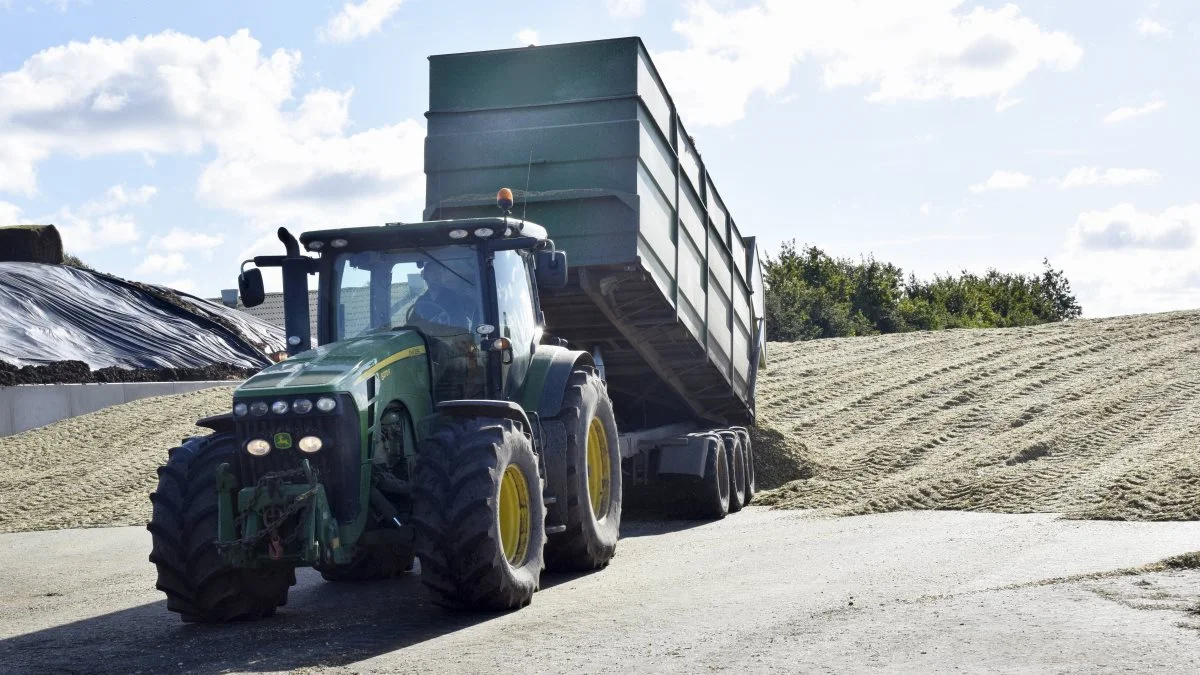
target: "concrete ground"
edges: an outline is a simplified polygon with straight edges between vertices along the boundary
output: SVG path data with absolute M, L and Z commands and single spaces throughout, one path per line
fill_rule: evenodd
M 416 577 L 356 586 L 327 584 L 308 569 L 300 572 L 288 604 L 270 621 L 222 626 L 185 625 L 167 611 L 148 561 L 149 535 L 139 527 L 0 534 L 0 672 L 415 672 L 852 672 L 1200 672 L 1200 569 L 1110 576 L 1084 576 L 1152 563 L 1172 555 L 1200 550 L 1200 522 L 1130 523 L 1062 520 L 1050 515 L 1007 515 L 952 512 L 907 512 L 836 519 L 754 508 L 716 523 L 627 521 L 617 557 L 607 571 L 579 576 L 547 576 L 531 607 L 508 615 L 452 615 L 430 605 Z

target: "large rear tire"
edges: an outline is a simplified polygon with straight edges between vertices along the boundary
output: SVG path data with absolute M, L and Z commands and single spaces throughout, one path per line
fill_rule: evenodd
M 728 513 L 738 513 L 745 505 L 746 485 L 745 462 L 742 443 L 734 430 L 723 430 L 716 433 L 723 442 L 729 469 L 730 491 Z
M 549 536 L 546 548 L 547 570 L 564 572 L 589 571 L 606 567 L 614 555 L 619 535 L 622 506 L 622 466 L 616 422 L 604 382 L 593 371 L 580 369 L 572 373 L 564 395 L 562 412 L 553 419 L 564 426 L 566 447 L 545 452 L 563 452 L 566 462 L 565 485 L 550 485 L 557 499 L 565 500 L 566 530 Z
M 415 480 L 413 521 L 416 528 L 416 551 L 421 563 L 421 578 L 436 604 L 454 610 L 503 611 L 526 606 L 539 586 L 545 540 L 545 514 L 538 465 L 530 440 L 511 420 L 486 418 L 459 419 L 442 418 L 435 429 L 419 446 Z
M 148 528 L 152 536 L 152 550 L 148 559 L 157 566 L 157 588 L 167 595 L 167 610 L 179 613 L 183 621 L 211 623 L 261 619 L 273 615 L 277 607 L 286 603 L 289 586 L 295 583 L 294 569 L 287 567 L 267 567 L 255 569 L 241 569 L 230 566 L 216 551 L 217 517 L 216 468 L 222 463 L 233 461 L 238 445 L 232 434 L 215 433 L 206 437 L 192 438 L 170 451 L 168 462 L 158 470 L 159 481 L 156 491 L 149 496 L 154 509 Z

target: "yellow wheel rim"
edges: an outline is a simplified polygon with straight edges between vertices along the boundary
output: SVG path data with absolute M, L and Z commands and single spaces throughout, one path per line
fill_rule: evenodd
M 523 563 L 527 555 L 531 528 L 531 514 L 528 484 L 524 475 L 518 467 L 510 464 L 505 470 L 501 482 L 499 500 L 498 517 L 501 545 L 505 557 L 510 564 L 517 566 Z
M 606 515 L 610 501 L 611 481 L 611 466 L 608 441 L 606 431 L 600 419 L 594 417 L 589 424 L 587 442 L 587 478 L 590 501 L 595 518 L 599 520 Z

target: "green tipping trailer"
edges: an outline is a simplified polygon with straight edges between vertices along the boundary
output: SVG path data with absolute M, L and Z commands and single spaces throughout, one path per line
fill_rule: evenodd
M 498 186 L 512 186 L 517 197 L 514 215 L 545 225 L 558 248 L 568 253 L 571 273 L 568 288 L 542 294 L 547 329 L 592 352 L 601 364 L 623 432 L 665 427 L 699 429 L 753 422 L 755 375 L 764 358 L 763 285 L 755 238 L 741 236 L 639 37 L 599 41 L 430 57 L 430 98 L 425 156 L 427 220 L 495 214 L 494 193 Z M 655 444 L 659 433 L 627 443 L 629 456 Z

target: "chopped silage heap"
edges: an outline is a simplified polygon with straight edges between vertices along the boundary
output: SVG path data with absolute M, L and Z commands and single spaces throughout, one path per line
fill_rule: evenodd
M 157 483 L 156 467 L 166 462 L 168 449 L 179 444 L 183 437 L 205 435 L 209 431 L 195 426 L 195 420 L 229 410 L 233 387 L 219 387 L 183 394 L 143 399 L 72 418 L 12 436 L 0 438 L 0 532 L 119 525 L 143 525 L 150 517 L 149 495 Z
M 1200 312 L 1193 311 L 1078 321 L 1028 328 L 917 333 L 768 345 L 771 367 L 758 378 L 758 455 L 791 471 L 755 502 L 789 508 L 818 508 L 836 516 L 915 509 L 955 509 L 1006 512 L 1056 512 L 1079 518 L 1137 520 L 1190 520 L 1200 518 Z

